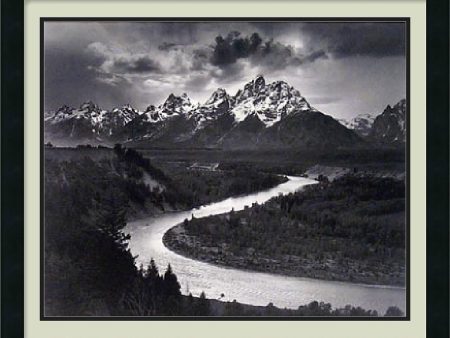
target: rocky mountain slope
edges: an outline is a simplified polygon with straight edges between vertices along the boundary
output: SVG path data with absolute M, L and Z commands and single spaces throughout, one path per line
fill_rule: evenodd
M 388 105 L 381 114 L 376 116 L 371 114 L 361 114 L 350 120 L 340 119 L 338 121 L 347 128 L 352 130 L 362 137 L 375 143 L 392 144 L 404 143 L 406 140 L 406 100 L 402 99 L 392 107 Z
M 375 120 L 375 116 L 370 114 L 359 114 L 359 115 L 348 121 L 344 119 L 339 119 L 338 121 L 342 124 L 349 129 L 353 130 L 359 135 L 363 137 L 369 136 L 374 120 Z
M 45 125 L 44 132 L 44 140 L 64 145 L 68 144 L 88 142 L 100 144 L 113 137 L 120 137 L 123 133 L 124 128 L 139 116 L 139 112 L 128 104 L 119 108 L 115 108 L 110 111 L 100 109 L 97 105 L 90 101 L 84 103 L 77 109 L 65 105 L 54 112 L 47 113 L 44 121 Z
M 144 112 L 140 112 L 128 105 L 121 108 L 116 108 L 110 111 L 102 110 L 91 102 L 85 103 L 78 109 L 63 106 L 55 112 L 46 113 L 45 121 L 45 140 L 59 144 L 87 142 L 96 143 L 106 143 L 127 142 L 129 146 L 158 147 L 201 147 L 235 149 L 298 148 L 321 148 L 354 146 L 364 142 L 355 132 L 345 127 L 331 117 L 320 112 L 311 106 L 298 90 L 283 81 L 276 81 L 267 84 L 261 75 L 248 83 L 233 96 L 221 88 L 217 89 L 204 104 L 194 104 L 186 94 L 179 96 L 171 95 L 159 106 L 149 106 Z
M 396 104 L 392 108 L 389 104 L 382 113 L 375 118 L 371 131 L 369 135 L 372 138 L 376 141 L 383 143 L 404 143 L 406 140 L 406 100 L 402 99 Z

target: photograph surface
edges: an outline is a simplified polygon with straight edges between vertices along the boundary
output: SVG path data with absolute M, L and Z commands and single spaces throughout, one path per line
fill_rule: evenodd
M 405 19 L 216 19 L 51 19 L 41 20 L 41 318 L 49 320 L 65 318 L 148 319 L 312 319 L 407 319 L 409 315 L 409 21 Z

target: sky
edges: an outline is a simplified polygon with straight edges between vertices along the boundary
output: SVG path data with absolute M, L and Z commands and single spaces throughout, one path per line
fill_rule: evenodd
M 231 95 L 258 75 L 263 75 L 267 82 L 283 80 L 299 90 L 309 103 L 317 109 L 336 118 L 350 119 L 359 114 L 380 114 L 388 104 L 393 105 L 406 96 L 405 24 L 391 22 L 163 22 L 57 22 L 44 23 L 44 107 L 46 111 L 56 109 L 65 104 L 76 107 L 90 99 L 104 109 L 130 104 L 143 111 L 149 104 L 160 105 L 171 93 L 178 95 L 185 93 L 195 102 L 205 102 L 217 88 L 224 88 Z

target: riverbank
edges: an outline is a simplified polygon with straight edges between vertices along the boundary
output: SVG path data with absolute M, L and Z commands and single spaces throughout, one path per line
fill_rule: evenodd
M 395 286 L 400 287 L 404 286 L 404 267 L 398 265 L 398 274 L 391 271 L 392 267 L 385 266 L 380 264 L 375 270 L 372 266 L 371 271 L 363 272 L 368 267 L 357 261 L 347 261 L 345 268 L 338 265 L 336 261 L 330 260 L 324 260 L 318 261 L 313 258 L 294 256 L 296 255 L 283 255 L 283 257 L 260 255 L 251 248 L 245 250 L 246 254 L 240 255 L 236 255 L 227 250 L 227 245 L 219 246 L 203 246 L 196 237 L 187 235 L 183 225 L 181 224 L 172 228 L 163 235 L 163 242 L 166 247 L 178 254 L 189 258 L 215 265 L 240 269 L 297 277 L 302 277 L 332 281 L 336 281 L 375 285 Z M 360 273 L 354 274 L 350 274 L 351 271 Z

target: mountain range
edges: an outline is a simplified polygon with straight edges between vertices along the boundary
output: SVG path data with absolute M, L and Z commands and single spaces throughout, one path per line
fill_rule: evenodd
M 72 108 L 65 105 L 55 111 L 44 113 L 44 137 L 46 142 L 62 146 L 71 146 L 83 143 L 110 145 L 116 143 L 124 143 L 130 146 L 149 147 L 198 147 L 232 149 L 331 148 L 363 145 L 369 141 L 386 142 L 400 142 L 405 140 L 405 111 L 406 103 L 404 99 L 392 107 L 388 106 L 383 113 L 373 119 L 360 117 L 349 123 L 337 120 L 320 112 L 309 104 L 299 91 L 284 81 L 276 81 L 267 84 L 263 76 L 258 76 L 232 95 L 219 87 L 205 103 L 193 103 L 186 94 L 179 96 L 172 94 L 159 106 L 150 105 L 142 112 L 128 105 L 115 108 L 109 111 L 101 109 L 92 102 L 83 103 L 79 108 Z
M 371 114 L 361 114 L 349 121 L 341 119 L 337 120 L 348 128 L 354 130 L 359 135 L 371 141 L 381 143 L 404 143 L 406 140 L 406 100 L 402 99 L 392 107 L 388 105 L 381 114 L 377 115 Z
M 386 107 L 382 114 L 378 115 L 375 119 L 372 126 L 371 131 L 369 136 L 376 140 L 387 143 L 392 143 L 396 142 L 401 143 L 406 141 L 406 100 L 402 99 L 396 104 L 392 107 L 389 105 Z
M 353 130 L 359 135 L 363 137 L 367 137 L 371 132 L 372 126 L 375 119 L 375 116 L 371 114 L 360 114 L 350 120 L 340 119 L 338 119 L 339 122 L 349 129 Z

